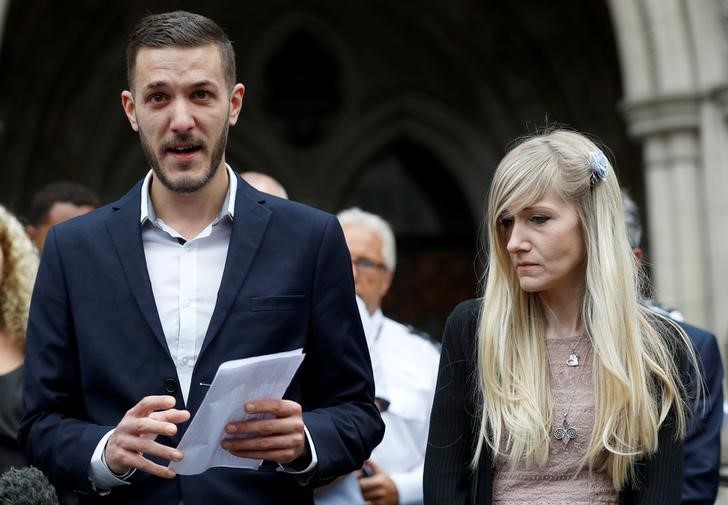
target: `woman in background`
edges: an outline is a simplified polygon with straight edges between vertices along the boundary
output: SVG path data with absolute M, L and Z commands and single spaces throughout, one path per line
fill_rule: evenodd
M 38 264 L 38 257 L 32 244 L 19 221 L 4 208 L 0 205 L 0 475 L 12 466 L 19 467 L 26 464 L 23 454 L 18 446 L 16 437 L 18 425 L 22 412 L 22 390 L 24 351 L 24 345 L 30 300 Z
M 590 140 L 574 131 L 554 130 L 526 139 L 508 152 L 497 168 L 490 189 L 487 216 L 489 261 L 483 298 L 458 305 L 446 324 L 424 472 L 425 504 L 528 504 L 643 503 L 667 505 L 680 502 L 683 436 L 688 410 L 676 355 L 695 359 L 683 333 L 668 320 L 652 314 L 639 304 L 638 271 L 625 231 L 620 189 L 614 172 L 602 151 Z

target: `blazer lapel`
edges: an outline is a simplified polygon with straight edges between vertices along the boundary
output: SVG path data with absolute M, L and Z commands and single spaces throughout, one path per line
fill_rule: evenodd
M 107 221 L 107 227 L 109 231 L 131 291 L 139 308 L 152 332 L 169 355 L 168 348 L 159 317 L 148 273 L 141 236 L 140 207 L 141 181 L 124 197 L 111 206 L 114 211 Z
M 245 280 L 268 224 L 271 211 L 261 205 L 265 200 L 256 201 L 250 197 L 247 184 L 238 177 L 238 184 L 232 230 L 222 280 L 218 293 L 216 305 L 200 353 L 203 353 L 218 333 L 226 317 L 233 306 Z

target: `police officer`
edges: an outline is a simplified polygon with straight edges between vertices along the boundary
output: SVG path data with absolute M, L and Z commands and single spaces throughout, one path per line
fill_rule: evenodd
M 380 303 L 390 288 L 396 264 L 396 250 L 394 236 L 390 226 L 378 216 L 353 207 L 338 214 L 351 255 L 357 294 L 365 304 L 366 312 L 362 315 L 373 365 L 377 399 L 386 427 L 384 439 L 374 451 L 371 458 L 357 474 L 320 491 L 315 498 L 317 505 L 333 505 L 359 503 L 369 503 L 373 505 L 422 504 L 422 476 L 431 407 L 436 383 L 440 349 L 429 337 L 387 317 L 382 312 Z M 353 498 L 352 493 L 361 495 Z

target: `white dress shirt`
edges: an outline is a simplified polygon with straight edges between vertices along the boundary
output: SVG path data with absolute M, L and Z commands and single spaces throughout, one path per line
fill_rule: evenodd
M 214 309 L 224 269 L 231 232 L 237 186 L 237 177 L 227 165 L 229 183 L 227 193 L 219 215 L 195 237 L 188 241 L 156 215 L 150 196 L 150 188 L 153 178 L 151 169 L 146 176 L 141 189 L 140 221 L 142 228 L 142 239 L 145 257 L 156 306 L 169 351 L 175 365 L 183 398 L 186 403 L 189 394 L 192 372 Z M 103 459 L 104 448 L 114 430 L 110 430 L 99 442 L 92 456 L 89 469 L 89 476 L 96 490 L 105 495 L 112 487 L 129 484 L 126 480 L 133 472 L 119 478 L 109 470 Z
M 192 373 L 214 310 L 226 260 L 234 215 L 234 205 L 237 186 L 237 178 L 228 167 L 230 182 L 224 204 L 218 216 L 194 238 L 187 241 L 176 231 L 156 215 L 149 196 L 150 172 L 145 180 L 142 188 L 141 211 L 142 238 L 147 267 L 157 310 L 170 354 L 175 365 L 183 398 L 186 404 L 190 390 Z

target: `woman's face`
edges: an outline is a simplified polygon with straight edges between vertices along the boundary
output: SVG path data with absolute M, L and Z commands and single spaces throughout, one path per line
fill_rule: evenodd
M 555 290 L 572 289 L 583 286 L 585 279 L 586 252 L 580 220 L 575 206 L 570 202 L 565 201 L 552 189 L 544 194 L 543 198 L 526 208 L 512 215 L 506 212 L 498 219 L 507 239 L 506 248 L 523 291 L 544 293 Z

